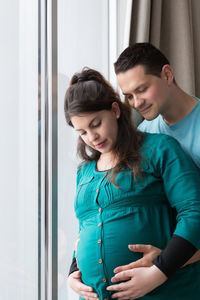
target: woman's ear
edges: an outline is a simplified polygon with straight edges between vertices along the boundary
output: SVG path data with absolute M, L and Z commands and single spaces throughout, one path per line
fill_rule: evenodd
M 117 119 L 120 117 L 120 111 L 119 104 L 117 102 L 113 102 L 112 105 L 112 110 L 111 108 L 112 111 L 115 115 Z

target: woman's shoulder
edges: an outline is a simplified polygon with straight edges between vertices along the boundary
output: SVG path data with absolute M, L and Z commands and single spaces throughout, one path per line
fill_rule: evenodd
M 149 147 L 150 145 L 152 149 L 157 149 L 157 150 L 161 148 L 167 148 L 176 146 L 180 147 L 179 142 L 174 138 L 168 135 L 160 133 L 144 133 L 143 143 L 142 147 L 144 148 L 148 146 Z
M 89 174 L 93 173 L 94 168 L 95 170 L 96 161 L 84 161 L 80 163 L 77 169 L 77 173 L 79 174 L 81 173 L 83 175 Z
M 78 185 L 84 180 L 88 180 L 88 179 L 93 177 L 93 175 L 96 163 L 95 161 L 82 161 L 84 162 L 80 163 L 77 169 L 77 185 Z
M 144 136 L 142 147 L 142 157 L 148 160 L 149 161 L 153 161 L 155 165 L 156 164 L 164 160 L 164 161 L 168 161 L 170 157 L 175 159 L 177 156 L 181 156 L 181 157 L 186 155 L 180 145 L 178 141 L 172 137 L 168 135 L 155 133 L 156 134 L 149 133 L 145 133 Z

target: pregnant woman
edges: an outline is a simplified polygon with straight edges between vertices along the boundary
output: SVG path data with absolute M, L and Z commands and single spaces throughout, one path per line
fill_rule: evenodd
M 130 109 L 126 104 L 121 102 L 118 95 L 100 73 L 91 69 L 84 69 L 73 76 L 65 97 L 65 114 L 67 122 L 79 133 L 78 152 L 83 161 L 77 170 L 77 188 L 74 206 L 76 215 L 79 221 L 79 233 L 80 239 L 77 246 L 76 257 L 77 263 L 81 273 L 81 279 L 84 284 L 92 288 L 92 292 L 79 293 L 81 299 L 112 299 L 113 291 L 108 290 L 112 284 L 113 270 L 120 265 L 125 265 L 140 258 L 140 253 L 129 252 L 128 244 L 150 244 L 165 250 L 153 261 L 153 266 L 135 269 L 135 276 L 132 282 L 134 295 L 131 299 L 173 300 L 188 299 L 198 300 L 200 293 L 200 263 L 198 262 L 179 269 L 200 247 L 200 173 L 192 161 L 183 151 L 176 140 L 166 135 L 141 133 L 132 126 Z M 119 299 L 130 299 L 125 295 Z

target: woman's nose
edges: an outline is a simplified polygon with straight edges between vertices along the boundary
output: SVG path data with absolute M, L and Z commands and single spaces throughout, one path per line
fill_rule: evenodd
M 89 141 L 92 142 L 96 140 L 98 136 L 99 135 L 95 132 L 91 132 L 89 135 Z

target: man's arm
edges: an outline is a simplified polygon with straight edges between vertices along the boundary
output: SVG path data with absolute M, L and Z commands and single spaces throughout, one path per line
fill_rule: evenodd
M 143 267 L 135 268 L 117 273 L 111 280 L 111 281 L 116 284 L 108 286 L 107 290 L 115 292 L 112 297 L 120 300 L 129 298 L 133 299 L 144 296 L 147 293 L 153 290 L 159 286 L 163 283 L 177 271 L 186 261 L 192 257 L 192 256 L 197 250 L 195 246 L 185 239 L 177 235 L 173 235 L 163 251 L 153 260 L 153 265 L 149 267 Z M 119 281 L 123 281 L 120 283 L 115 283 Z M 184 249 L 184 251 L 181 250 Z
M 128 246 L 131 251 L 135 252 L 139 252 L 143 253 L 143 257 L 140 259 L 127 265 L 121 266 L 118 267 L 114 269 L 114 273 L 118 273 L 122 271 L 129 270 L 134 268 L 143 267 L 149 267 L 153 265 L 152 260 L 156 258 L 162 251 L 162 250 L 158 248 L 151 245 L 137 244 L 135 245 L 130 245 Z M 200 250 L 198 250 L 183 266 L 183 267 L 189 264 L 191 264 L 200 260 Z

